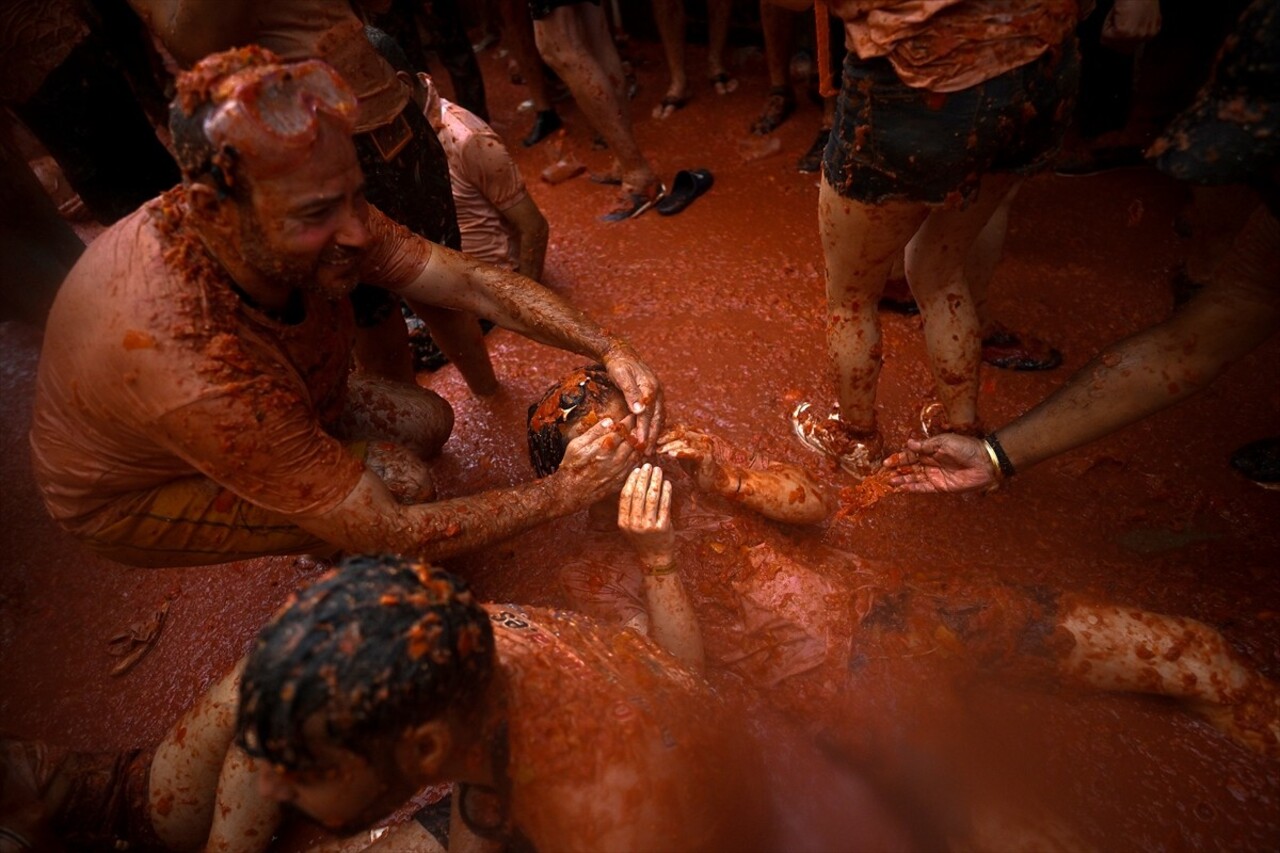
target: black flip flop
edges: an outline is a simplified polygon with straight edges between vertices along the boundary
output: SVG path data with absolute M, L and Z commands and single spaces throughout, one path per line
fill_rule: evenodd
M 714 182 L 714 178 L 711 172 L 705 169 L 695 169 L 691 170 L 680 170 L 676 175 L 670 191 L 666 195 L 655 207 L 658 213 L 665 216 L 674 215 L 681 212 L 698 197 L 710 189 Z

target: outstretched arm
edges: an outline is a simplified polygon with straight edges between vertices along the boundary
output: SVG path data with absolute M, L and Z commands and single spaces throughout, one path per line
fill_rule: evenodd
M 495 542 L 554 518 L 577 511 L 616 490 L 639 456 L 627 438 L 631 419 L 616 424 L 606 417 L 568 445 L 562 465 L 555 474 L 529 483 L 439 502 L 404 506 L 398 503 L 379 478 L 367 470 L 349 495 L 337 507 L 319 515 L 297 518 L 296 524 L 348 552 L 396 552 L 430 560 L 444 559 Z
M 603 363 L 637 417 L 636 436 L 642 447 L 661 431 L 663 412 L 663 390 L 656 376 L 623 339 L 612 335 L 548 289 L 521 275 L 477 262 L 460 253 L 427 243 L 425 252 L 410 245 L 405 255 L 428 256 L 414 278 L 398 292 L 408 300 L 471 312 L 539 342 L 593 358 Z M 395 237 L 400 240 L 416 240 L 406 232 Z
M 700 628 L 693 608 L 675 565 L 674 531 L 670 519 L 671 484 L 664 481 L 662 469 L 646 463 L 631 472 L 621 493 L 618 512 L 618 526 L 637 552 L 643 570 L 643 587 L 647 605 L 652 639 L 692 671 L 700 674 L 704 671 L 705 658 Z
M 1168 320 L 1111 346 L 1041 404 L 995 433 L 1010 461 L 1018 471 L 1102 437 L 1193 395 L 1276 331 L 1280 321 L 1280 222 L 1262 206 L 1250 219 L 1208 286 Z M 894 470 L 890 483 L 903 492 L 967 491 L 991 485 L 998 480 L 981 439 L 946 434 L 922 441 L 908 441 L 907 449 L 886 459 L 886 466 Z
M 834 508 L 829 496 L 807 471 L 797 466 L 769 461 L 763 470 L 734 462 L 733 457 L 742 455 L 723 440 L 704 432 L 677 426 L 659 439 L 659 453 L 677 461 L 694 480 L 700 490 L 717 494 L 740 503 L 772 520 L 794 524 L 817 524 L 829 517 Z

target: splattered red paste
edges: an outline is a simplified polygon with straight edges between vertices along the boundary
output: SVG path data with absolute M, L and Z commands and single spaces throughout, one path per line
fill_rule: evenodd
M 766 96 L 763 61 L 747 57 L 741 90 L 724 99 L 700 91 L 688 107 L 662 122 L 647 118 L 663 87 L 657 46 L 642 44 L 636 133 L 665 181 L 679 168 L 708 167 L 716 173 L 715 189 L 680 215 L 604 226 L 595 219 L 612 204 L 610 191 L 582 179 L 550 187 L 535 178 L 559 154 L 515 144 L 532 119 L 491 54 L 482 56 L 495 127 L 507 140 L 552 228 L 546 273 L 549 285 L 632 342 L 664 379 L 670 418 L 715 431 L 747 449 L 781 460 L 813 462 L 790 438 L 786 416 L 798 400 L 832 401 L 824 344 L 825 314 L 814 179 L 792 169 L 819 126 L 819 111 L 807 102 L 779 131 L 782 153 L 744 163 L 738 146 Z M 800 564 L 822 547 L 835 547 L 875 561 L 895 584 L 942 576 L 956 593 L 1010 583 L 1196 618 L 1221 629 L 1232 646 L 1274 680 L 1280 676 L 1280 497 L 1243 481 L 1226 466 L 1232 448 L 1280 430 L 1280 341 L 1272 340 L 1198 397 L 1111 438 L 1020 475 L 1005 490 L 989 496 L 909 497 L 852 485 L 830 469 L 820 475 L 844 495 L 844 512 L 826 529 L 774 532 L 776 543 Z M 928 641 L 871 641 L 843 685 L 786 679 L 766 693 L 769 704 L 802 727 L 822 729 L 829 751 L 890 785 L 903 768 L 867 744 L 899 742 L 961 756 L 960 734 L 988 760 L 974 763 L 976 784 L 1027 783 L 1089 846 L 1154 850 L 1197 848 L 1273 849 L 1280 834 L 1280 770 L 1162 699 L 1075 693 L 1038 677 L 987 679 L 944 629 Z M 96 750 L 152 743 L 244 650 L 252 634 L 291 589 L 317 573 L 304 559 L 276 558 L 203 569 L 127 569 L 94 556 L 60 533 L 45 515 L 31 483 L 26 438 L 38 340 L 33 332 L 0 326 L 4 566 L 0 577 L 0 730 Z M 983 370 L 979 415 L 997 426 L 1037 402 L 1107 344 L 1164 317 L 1171 307 L 1167 271 L 1183 252 L 1170 224 L 1183 191 L 1158 174 L 1136 171 L 1077 181 L 1045 177 L 1030 181 L 1015 203 L 1007 251 L 992 288 L 993 311 L 1006 325 L 1043 335 L 1066 353 L 1065 368 L 1042 375 Z M 530 479 L 523 420 L 527 408 L 553 380 L 582 361 L 497 330 L 488 340 L 502 388 L 492 399 L 474 399 L 452 367 L 422 380 L 454 403 L 458 424 L 436 469 L 442 496 Z M 563 601 L 555 580 L 561 543 L 586 528 L 576 516 L 448 564 L 474 582 L 482 599 L 554 605 Z M 879 420 L 890 448 L 902 444 L 933 392 L 918 319 L 884 316 Z M 156 647 L 127 673 L 113 679 L 106 641 L 168 600 L 171 608 Z M 579 112 L 565 104 L 569 147 L 595 171 L 609 167 Z M 702 617 L 712 626 L 725 615 L 709 609 Z M 690 485 L 676 477 L 676 503 Z M 688 567 L 692 587 L 709 581 Z

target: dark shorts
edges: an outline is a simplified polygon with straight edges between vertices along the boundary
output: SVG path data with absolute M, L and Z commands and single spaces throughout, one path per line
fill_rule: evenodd
M 903 84 L 887 60 L 862 61 L 852 51 L 846 58 L 833 129 L 824 156 L 824 177 L 841 196 L 869 204 L 902 201 L 955 205 L 965 204 L 975 196 L 982 174 L 999 172 L 1025 174 L 1041 169 L 1056 152 L 1072 114 L 1080 67 L 1073 38 L 1033 62 L 975 86 L 953 93 L 936 93 Z
M 534 20 L 539 20 L 544 18 L 551 14 L 554 9 L 586 2 L 590 2 L 594 5 L 600 5 L 600 0 L 530 0 L 529 7 L 531 15 Z
M 400 310 L 401 301 L 399 297 L 382 288 L 361 283 L 354 288 L 349 297 L 353 306 L 356 326 L 362 329 L 375 328 L 394 313 Z
M 1233 35 L 1224 44 L 1210 80 L 1187 110 L 1177 116 L 1149 152 L 1160 170 L 1177 179 L 1206 184 L 1249 184 L 1261 191 L 1273 212 L 1280 216 L 1280 80 L 1280 6 L 1270 0 L 1256 0 L 1245 10 Z

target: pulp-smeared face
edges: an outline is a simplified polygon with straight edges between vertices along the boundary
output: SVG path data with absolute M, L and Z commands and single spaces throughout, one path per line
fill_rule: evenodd
M 332 122 L 321 118 L 321 128 L 308 153 L 282 161 L 247 157 L 244 162 L 251 192 L 249 202 L 241 204 L 239 245 L 244 261 L 265 279 L 279 285 L 312 290 L 333 299 L 345 296 L 357 283 L 362 262 L 372 241 L 367 226 L 368 207 L 364 195 L 364 181 L 350 136 Z
M 310 748 L 317 763 L 306 770 L 294 771 L 268 764 L 259 773 L 259 792 L 264 798 L 289 805 L 332 831 L 353 831 L 370 826 L 393 812 L 413 795 L 419 787 L 401 773 L 388 749 L 386 756 L 370 758 L 327 742 L 321 736 Z M 311 730 L 317 718 L 311 718 L 305 729 Z
M 621 392 L 614 389 L 608 389 L 602 399 L 598 401 L 591 401 L 587 404 L 590 408 L 586 415 L 562 428 L 562 434 L 565 439 L 566 443 L 583 434 L 602 419 L 611 417 L 615 423 L 619 423 L 629 415 L 627 404 Z
M 553 424 L 557 426 L 566 443 L 577 437 L 606 417 L 612 417 L 617 423 L 629 415 L 626 399 L 616 388 L 597 379 L 598 374 L 587 368 L 579 368 L 567 375 L 555 389 L 547 394 L 530 416 L 529 427 L 535 432 Z

